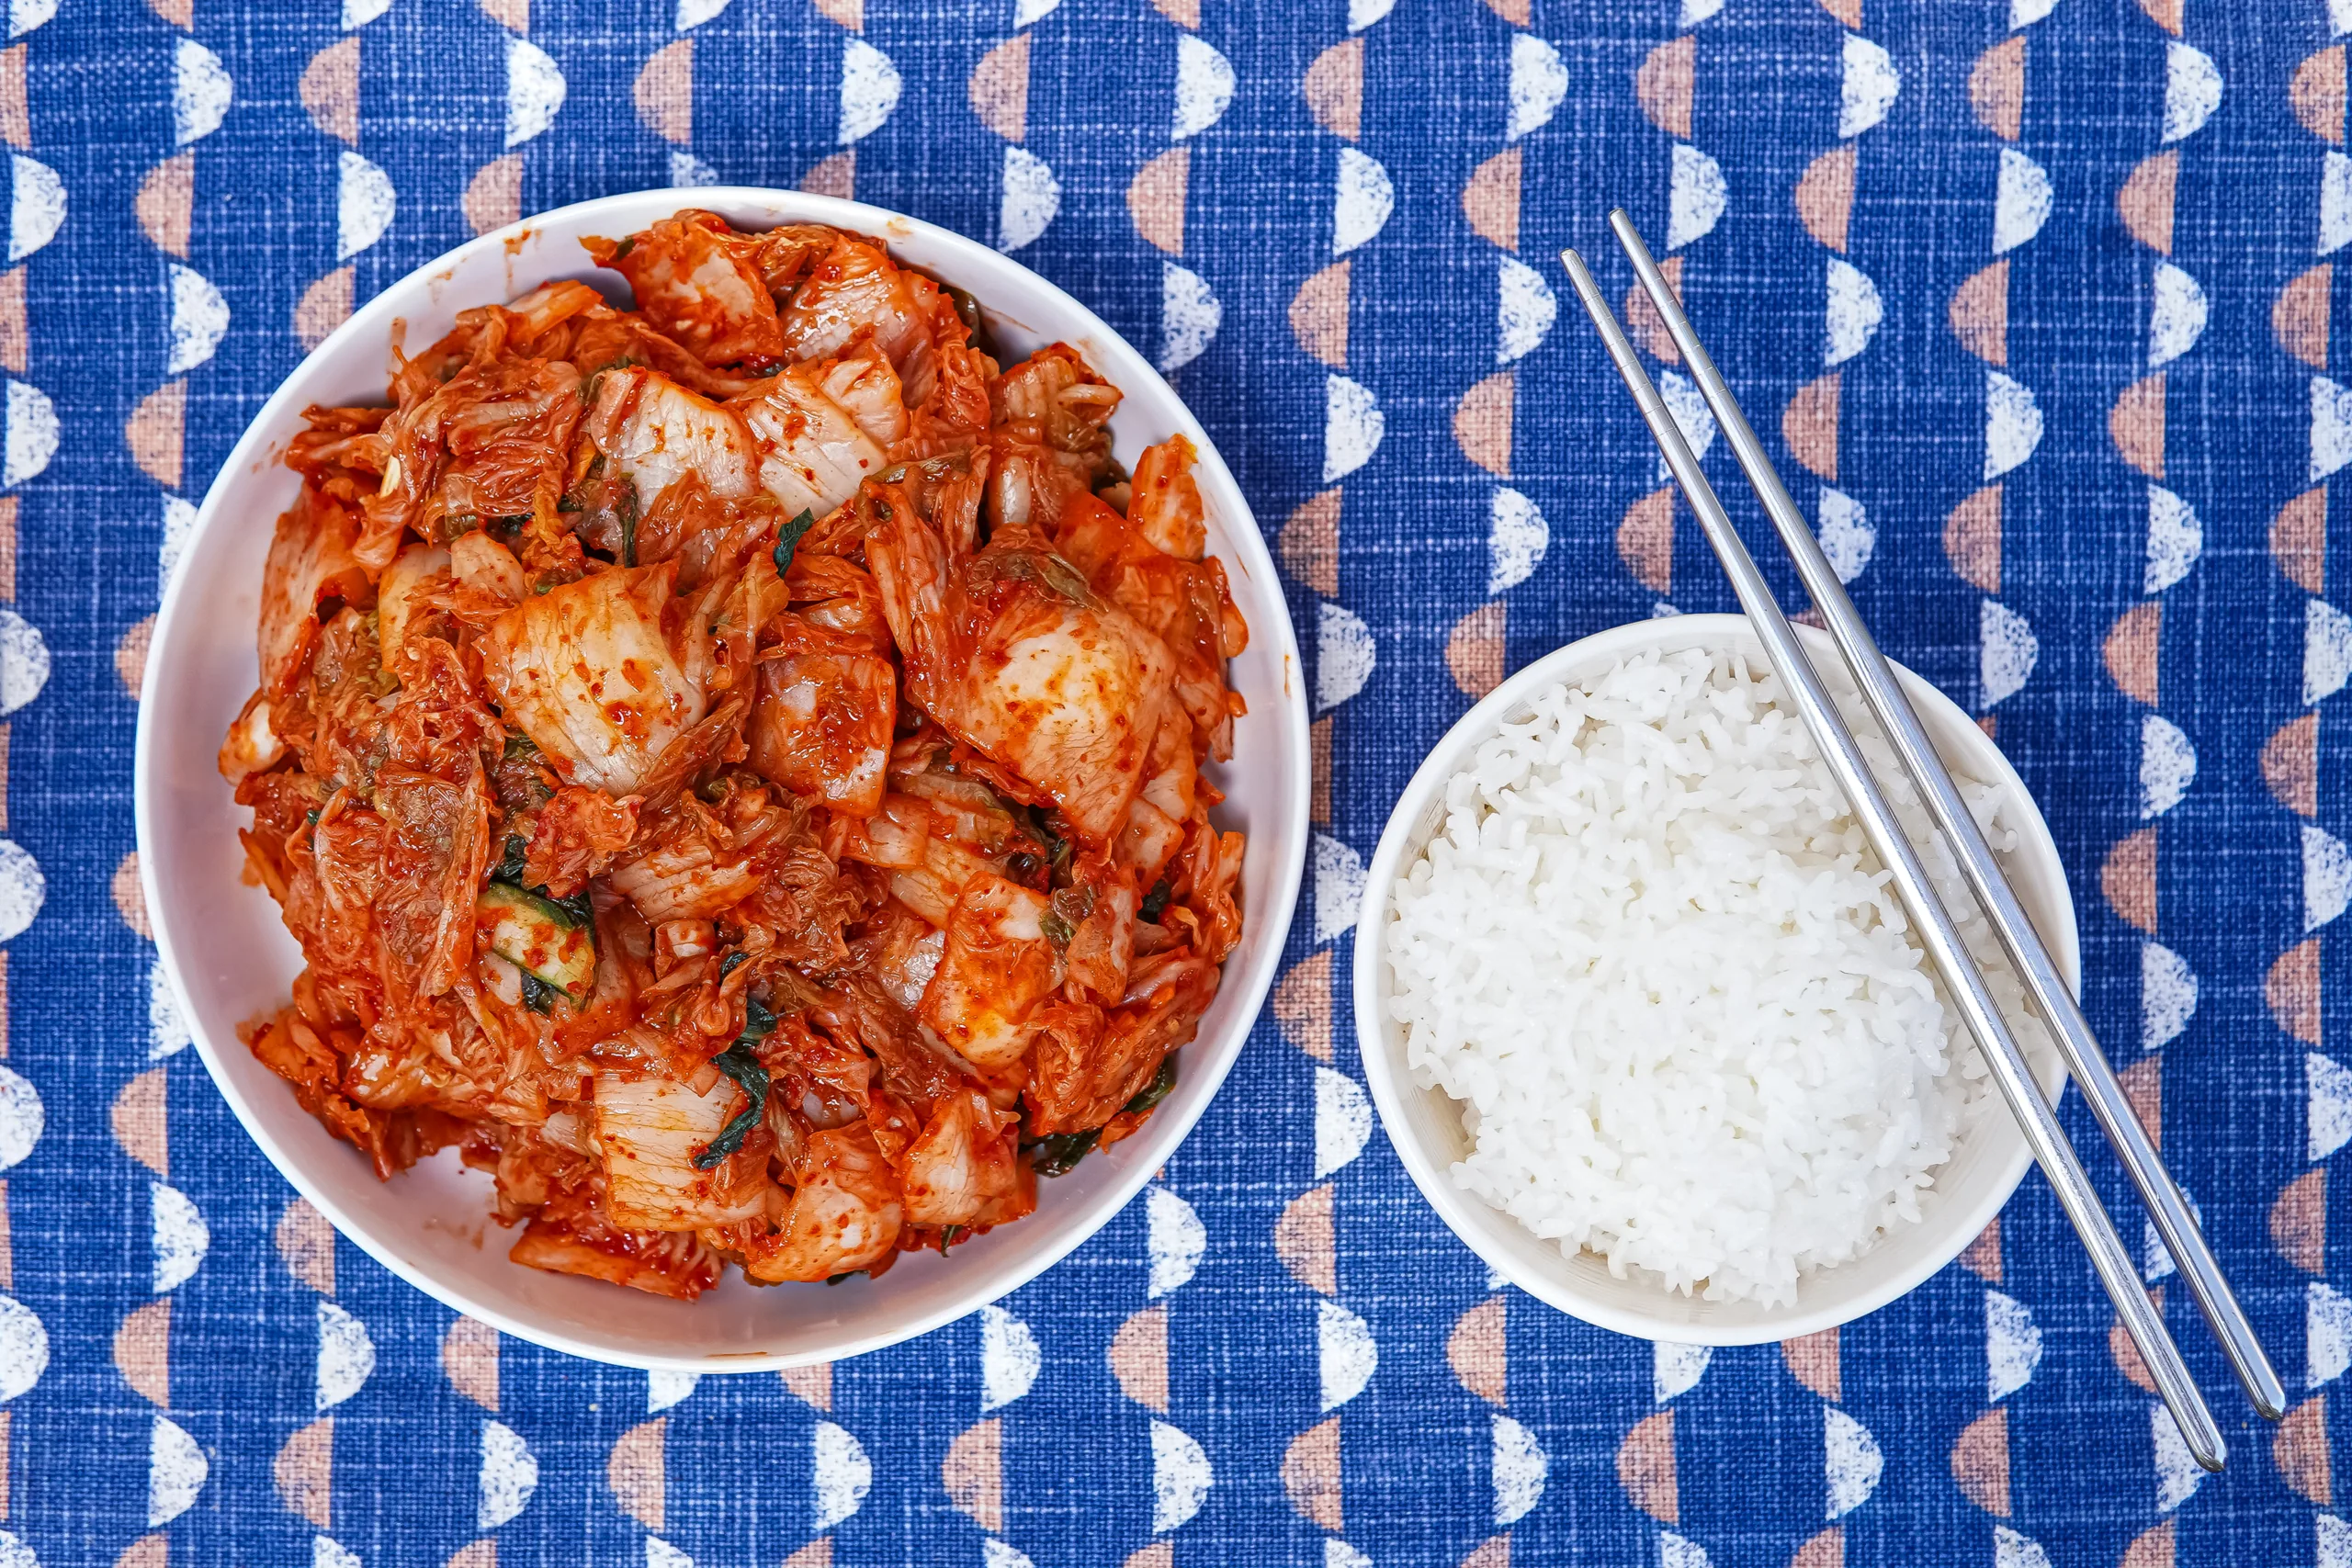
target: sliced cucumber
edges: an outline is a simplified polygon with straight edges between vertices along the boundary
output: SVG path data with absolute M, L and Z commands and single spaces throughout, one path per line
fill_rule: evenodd
M 485 886 L 477 897 L 477 934 L 483 946 L 537 980 L 565 993 L 574 1003 L 585 1000 L 593 987 L 596 961 L 593 928 L 576 921 L 570 911 L 548 898 L 494 881 Z

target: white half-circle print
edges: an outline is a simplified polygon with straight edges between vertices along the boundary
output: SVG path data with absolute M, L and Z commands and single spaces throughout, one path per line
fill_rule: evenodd
M 2352 391 L 2326 377 L 2312 377 L 2310 390 L 2310 453 L 2307 476 L 2312 483 L 2325 478 L 2352 462 Z
M 2193 1495 L 2208 1473 L 2188 1449 L 2177 1422 L 2160 1403 L 2149 1405 L 2155 1478 L 2155 1506 L 2161 1515 L 2177 1509 Z
M 2211 307 L 2204 290 L 2192 276 L 2168 263 L 2158 263 L 2153 275 L 2148 356 L 2150 367 L 2162 366 L 2184 355 L 2195 345 L 2207 326 Z
M 1352 147 L 1342 146 L 1339 151 L 1334 190 L 1332 250 L 1335 255 L 1348 254 L 1375 238 L 1391 217 L 1395 205 L 1395 188 L 1385 165 Z
M 0 1172 L 13 1168 L 28 1157 L 42 1135 L 45 1126 L 45 1107 L 32 1082 L 10 1068 L 0 1064 Z
M 2332 149 L 2324 154 L 2317 208 L 2317 254 L 2327 255 L 2352 241 L 2352 158 Z
M 2315 705 L 2340 691 L 2352 677 L 2352 618 L 2320 598 L 2306 600 L 2306 622 L 2302 667 L 2301 698 L 2305 705 Z
M 2306 1371 L 2304 1383 L 2307 1390 L 2320 1388 L 2352 1369 L 2352 1299 L 2322 1281 L 2311 1281 L 2306 1287 L 2305 1315 L 2306 1347 Z
M 1513 588 L 1532 576 L 1547 554 L 1550 538 L 1548 524 L 1532 498 L 1508 487 L 1497 487 L 1490 503 L 1488 550 L 1489 572 L 1487 592 L 1491 596 Z
M 0 1295 L 0 1404 L 16 1398 L 31 1389 L 45 1372 L 50 1359 L 49 1341 L 43 1322 L 32 1309 L 7 1295 Z
M 1695 382 L 1673 370 L 1661 370 L 1656 382 L 1662 399 L 1695 459 L 1703 460 L 1717 435 L 1717 426 L 1713 414 Z M 1659 483 L 1671 479 L 1671 472 L 1661 457 L 1658 463 Z
M 1312 835 L 1310 863 L 1314 894 L 1313 940 L 1318 944 L 1331 940 L 1355 926 L 1365 886 L 1366 868 L 1353 848 L 1325 833 Z M 1322 1127 L 1317 1120 L 1318 1167 L 1322 1162 Z M 1318 1101 L 1323 1097 L 1318 1079 Z
M 1687 1345 L 1660 1340 L 1653 1343 L 1653 1402 L 1663 1404 L 1697 1385 L 1711 1363 L 1714 1348 L 1704 1345 Z
M 169 288 L 172 304 L 166 375 L 176 376 L 205 364 L 215 355 L 231 324 L 231 311 L 220 289 L 205 276 L 187 266 L 173 264 L 168 266 Z
M 1364 467 L 1375 453 L 1385 433 L 1385 418 L 1370 389 L 1346 377 L 1331 373 L 1326 377 L 1326 423 L 1322 482 L 1328 486 Z
M 871 1492 L 874 1468 L 865 1448 L 852 1433 L 832 1422 L 820 1420 L 812 1431 L 812 1533 L 821 1533 L 854 1515 Z
M 1377 649 L 1372 633 L 1362 618 L 1344 607 L 1326 601 L 1319 604 L 1316 694 L 1316 710 L 1319 715 L 1342 704 L 1360 693 L 1376 665 Z
M 1160 348 L 1156 367 L 1166 375 L 1201 356 L 1222 325 L 1222 305 L 1201 275 L 1173 262 L 1163 262 Z
M 44 689 L 51 670 L 51 653 L 40 631 L 15 611 L 0 605 L 0 717 L 11 715 L 36 700 Z
M 1554 119 L 1567 93 L 1570 79 L 1565 63 L 1554 45 L 1532 32 L 1514 33 L 1510 49 L 1508 85 L 1509 109 L 1505 131 L 1506 141 L 1518 141 Z
M 568 84 L 557 62 L 540 48 L 521 38 L 508 38 L 506 51 L 507 86 L 504 146 L 510 150 L 548 130 L 567 98 Z
M 1354 1399 L 1367 1386 L 1379 1363 L 1379 1348 L 1364 1319 L 1330 1300 L 1318 1298 L 1316 1303 L 1317 1313 L 1318 1377 L 1322 1411 L 1327 1413 Z
M 1357 1159 L 1368 1142 L 1373 1125 L 1372 1110 L 1364 1090 L 1352 1077 L 1318 1064 L 1315 1068 L 1314 1179 L 1320 1180 Z
M 1993 1531 L 1995 1543 L 1994 1568 L 2052 1568 L 2051 1559 L 2040 1543 L 2007 1527 L 1996 1525 Z
M 1902 78 L 1886 49 L 1857 33 L 1847 33 L 1843 42 L 1840 106 L 1837 134 L 1841 141 L 1852 138 L 1880 124 L 1899 94 Z
M 1986 377 L 1985 453 L 1983 478 L 1988 481 L 2020 466 L 2037 450 L 2044 433 L 2044 418 L 2032 390 L 2001 371 L 1987 368 Z
M 1557 299 L 1540 273 L 1514 258 L 1507 256 L 1499 258 L 1497 364 L 1514 362 L 1539 347 L 1555 323 L 1558 311 Z
M 1027 1394 L 1035 1383 L 1042 1365 L 1041 1348 L 1028 1324 L 1001 1306 L 988 1305 L 980 1312 L 981 1407 L 982 1413 L 1004 1407 Z
M 1003 155 L 997 250 L 1007 253 L 1018 250 L 1038 240 L 1058 214 L 1062 193 L 1058 180 L 1046 162 L 1021 147 L 1007 145 Z
M 148 1060 L 156 1062 L 193 1044 L 192 1032 L 180 1008 L 175 989 L 159 957 L 150 966 L 148 973 Z
M 345 149 L 338 157 L 338 260 L 346 260 L 376 243 L 390 228 L 397 210 L 397 193 L 390 177 L 381 168 L 357 153 Z
M 315 1304 L 317 1335 L 314 1407 L 322 1412 L 355 1396 L 373 1374 L 377 1361 L 373 1341 L 362 1321 L 337 1304 L 321 1298 Z
M 2198 976 L 2182 956 L 2165 945 L 2152 941 L 2142 943 L 2142 1045 L 2144 1052 L 2154 1052 L 2184 1032 L 2195 1013 L 2200 997 Z
M 2029 242 L 2037 235 L 2051 215 L 2054 198 L 2052 184 L 2046 171 L 2033 160 L 2011 148 L 1999 150 L 1992 245 L 1994 254 L 2001 254 Z
M 897 107 L 904 85 L 899 70 L 888 55 L 860 39 L 853 37 L 845 44 L 842 61 L 837 130 L 837 144 L 848 146 L 878 130 Z
M 2318 1052 L 2305 1053 L 2306 1079 L 2307 1162 L 2314 1163 L 2325 1159 L 2352 1139 L 2352 1071 Z
M 233 96 L 233 83 L 220 56 L 191 39 L 181 38 L 176 44 L 174 61 L 173 116 L 175 145 L 183 147 L 219 130 Z
M 2352 852 L 2342 840 L 2316 827 L 2307 824 L 2301 827 L 2304 929 L 2307 932 L 2324 927 L 2342 916 L 2348 904 L 2352 906 Z
M 2160 486 L 2150 485 L 2143 594 L 2155 595 L 2184 579 L 2201 554 L 2203 540 L 2201 524 L 2195 512 L 2182 497 Z
M 1178 141 L 1206 131 L 1223 117 L 1229 106 L 1236 87 L 1235 69 L 1227 57 L 1195 34 L 1181 33 L 1177 40 L 1177 71 L 1170 139 Z
M 2143 716 L 2140 770 L 2140 814 L 2144 820 L 2170 812 L 2182 799 L 2197 774 L 2198 756 L 2190 739 L 2177 725 L 2157 714 L 2147 714 Z
M 158 1415 L 152 1419 L 147 1521 L 149 1529 L 157 1529 L 183 1514 L 193 1505 L 209 1478 L 209 1460 L 192 1436 L 167 1417 Z
M 1831 257 L 1826 264 L 1824 365 L 1833 367 L 1857 356 L 1877 333 L 1885 314 L 1883 299 L 1871 278 L 1841 258 Z
M 1835 1405 L 1823 1404 L 1825 1468 L 1826 1517 L 1834 1520 L 1860 1507 L 1874 1493 L 1884 1472 L 1884 1451 L 1872 1434 L 1860 1422 Z
M 1205 1226 L 1192 1205 L 1174 1190 L 1156 1183 L 1145 1189 L 1148 1271 L 1147 1298 L 1154 1301 L 1185 1286 L 1193 1278 L 1205 1253 L 1208 1239 Z
M 197 507 L 181 497 L 166 494 L 162 499 L 162 516 L 159 535 L 157 592 L 158 601 L 168 587 L 175 570 L 193 532 L 198 514 Z
M 1149 1427 L 1154 1502 L 1150 1530 L 1157 1536 L 1179 1529 L 1197 1515 L 1214 1483 L 1214 1471 L 1204 1450 L 1193 1438 L 1170 1424 L 1154 1419 Z
M 13 489 L 43 473 L 54 457 L 60 443 L 60 424 L 54 403 L 47 394 L 28 382 L 9 378 L 6 389 L 5 443 L 0 443 L 0 488 Z
M 67 214 L 67 192 L 62 181 L 53 168 L 20 153 L 11 155 L 11 188 L 8 259 L 10 265 L 43 248 L 53 239 Z
M 2200 130 L 2219 106 L 2223 95 L 2223 81 L 2216 62 L 2199 50 L 2176 39 L 2166 45 L 2166 76 L 2161 139 L 2165 145 L 2184 140 Z
M 481 1430 L 477 1517 L 477 1529 L 490 1531 L 513 1520 L 527 1506 L 538 1485 L 539 1472 L 537 1458 L 520 1434 L 498 1420 L 485 1420 Z
M 161 1182 L 151 1184 L 151 1290 L 155 1295 L 170 1292 L 192 1277 L 204 1259 L 210 1245 L 209 1228 L 194 1202 L 179 1190 Z
M 1817 513 L 1816 538 L 1840 583 L 1851 583 L 1867 569 L 1875 548 L 1877 531 L 1861 503 L 1838 490 L 1826 486 L 1822 489 Z
M 2032 1380 L 2044 1354 L 2043 1336 L 2028 1306 L 2020 1301 L 1996 1290 L 1986 1291 L 1985 1301 L 1987 1402 L 1994 1404 L 2025 1387 Z
M 1532 1431 L 1510 1416 L 1496 1414 L 1490 1420 L 1490 1468 L 1493 1494 L 1492 1523 L 1496 1529 L 1505 1529 L 1533 1510 L 1544 1495 L 1548 1479 L 1549 1457 Z
M 1693 146 L 1678 142 L 1672 150 L 1667 249 L 1679 250 L 1711 232 L 1720 220 L 1728 204 L 1728 185 L 1718 162 Z
M 1982 707 L 1989 709 L 2024 687 L 2039 660 L 2039 642 L 2030 625 L 2023 616 L 1991 599 L 1983 601 L 1980 615 L 1980 682 Z

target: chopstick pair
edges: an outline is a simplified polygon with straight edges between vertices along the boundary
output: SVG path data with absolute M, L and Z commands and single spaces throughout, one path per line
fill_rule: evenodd
M 2157 1231 L 2257 1411 L 2273 1421 L 2284 1415 L 2285 1391 L 2200 1230 L 2075 1001 L 2018 902 L 1909 702 L 1639 234 L 1623 209 L 1611 212 L 1611 226 L 1794 564 L 1861 695 L 1954 852 L 1970 887 L 2099 1123 L 2147 1206 Z M 2133 1262 L 1935 887 L 1820 678 L 1582 258 L 1571 248 L 1561 259 L 1767 652 L 1900 894 L 1944 986 L 1984 1050 L 1988 1066 L 2195 1459 L 2209 1471 L 2222 1470 L 2228 1451 L 2211 1413 L 2140 1279 Z

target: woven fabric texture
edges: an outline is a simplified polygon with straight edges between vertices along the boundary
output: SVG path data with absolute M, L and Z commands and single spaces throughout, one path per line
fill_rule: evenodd
M 0 110 L 9 194 L 0 295 L 0 1565 L 483 1568 L 527 1563 L 1377 1568 L 2352 1565 L 2337 1491 L 2352 1305 L 2331 1168 L 2352 1136 L 2347 728 L 2352 637 L 2330 513 L 2352 446 L 2333 255 L 2352 238 L 2344 0 L 7 0 Z M 1320 769 L 1309 880 L 1274 1003 L 1209 1116 L 1140 1200 L 1069 1260 L 988 1312 L 896 1349 L 791 1377 L 650 1378 L 551 1355 L 455 1317 L 336 1239 L 246 1140 L 186 1043 L 139 900 L 129 785 L 140 673 L 160 590 L 212 473 L 263 398 L 357 301 L 476 231 L 613 190 L 726 182 L 850 193 L 989 241 L 1074 292 L 1165 367 L 1234 467 L 1280 557 L 1315 695 Z M 1632 282 L 1601 222 L 1622 202 L 1647 231 L 1883 643 L 1980 716 L 2039 795 L 2066 858 L 2084 929 L 2086 1004 L 2278 1359 L 2295 1406 L 2275 1429 L 2247 1413 L 2154 1244 L 2144 1263 L 2234 1450 L 2222 1476 L 2193 1467 L 2038 1175 L 1958 1265 L 1840 1333 L 1716 1354 L 1614 1337 L 1494 1285 L 1413 1192 L 1368 1111 L 1344 992 L 1362 868 L 1403 780 L 1474 696 L 1561 642 L 1635 617 L 1733 606 L 1552 259 L 1578 243 L 1621 300 Z M 1661 332 L 1634 325 L 1744 524 L 1758 521 Z M 2135 1244 L 2142 1221 L 2077 1101 L 2067 1119 Z

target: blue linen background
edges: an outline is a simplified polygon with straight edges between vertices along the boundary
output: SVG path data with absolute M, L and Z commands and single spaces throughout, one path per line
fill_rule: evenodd
M 1210 0 L 8 0 L 0 103 L 10 178 L 8 270 L 0 275 L 0 698 L 7 749 L 1 824 L 0 1564 L 852 1564 L 1908 1566 L 2352 1564 L 2335 1492 L 2352 1319 L 2327 1187 L 2352 1119 L 2339 917 L 2352 894 L 2341 763 L 2352 622 L 2331 604 L 2330 475 L 2352 459 L 2352 396 L 2333 378 L 2334 252 L 2352 237 L 2342 1 L 1329 0 L 1291 8 Z M 567 1359 L 466 1325 L 327 1233 L 236 1128 L 175 1021 L 137 896 L 128 781 L 145 631 L 190 507 L 261 399 L 352 304 L 482 228 L 606 191 L 718 181 L 851 193 L 993 242 L 1080 297 L 1171 371 L 1277 540 L 1318 711 L 1317 843 L 1278 998 L 1215 1108 L 1147 1195 L 1069 1261 L 986 1314 L 816 1376 L 654 1380 Z M 1839 1335 L 1705 1356 L 1590 1330 L 1489 1281 L 1417 1198 L 1366 1113 L 1344 992 L 1352 895 L 1396 789 L 1476 693 L 1561 641 L 1651 613 L 1732 608 L 1550 259 L 1577 242 L 1621 298 L 1630 280 L 1600 222 L 1622 201 L 1650 234 L 1886 646 L 1983 716 L 2041 797 L 2069 863 L 2084 928 L 2086 1002 L 2287 1376 L 2297 1408 L 2275 1432 L 2248 1416 L 2177 1288 L 2165 1304 L 2235 1450 L 2223 1476 L 2190 1470 L 2038 1176 L 1962 1264 Z M 2101 1149 L 2090 1164 L 2136 1235 L 2122 1181 Z

